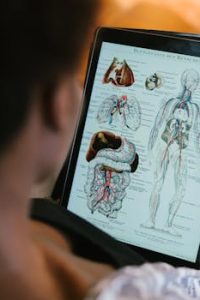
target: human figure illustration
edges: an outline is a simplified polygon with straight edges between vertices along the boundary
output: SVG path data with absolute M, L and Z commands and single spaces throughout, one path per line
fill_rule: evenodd
M 97 113 L 97 119 L 99 123 L 117 124 L 120 126 L 124 126 L 131 130 L 135 131 L 139 128 L 141 121 L 141 111 L 140 106 L 138 101 L 135 97 L 131 96 L 130 98 L 125 95 L 119 97 L 116 95 L 112 95 L 104 100 L 100 106 Z
M 135 149 L 135 145 L 125 138 L 117 136 L 110 132 L 102 131 L 96 133 L 92 138 L 86 157 L 89 164 L 88 169 L 87 180 L 84 189 L 87 196 L 87 205 L 92 214 L 96 211 L 110 218 L 117 218 L 118 212 L 122 207 L 122 202 L 126 194 L 126 189 L 130 183 L 130 174 L 136 171 L 139 159 Z
M 182 93 L 178 97 L 170 99 L 163 105 L 158 113 L 153 127 L 150 134 L 149 143 L 149 151 L 153 153 L 155 158 L 154 182 L 149 204 L 149 220 L 141 226 L 148 228 L 156 228 L 156 219 L 158 210 L 160 203 L 160 196 L 169 166 L 171 165 L 174 173 L 174 180 L 175 190 L 170 202 L 169 201 L 168 215 L 166 224 L 163 230 L 175 236 L 181 236 L 181 234 L 174 229 L 173 223 L 185 194 L 187 178 L 187 155 L 186 150 L 191 142 L 191 132 L 194 134 L 195 150 L 200 153 L 199 146 L 199 135 L 198 130 L 200 118 L 199 104 L 192 102 L 192 94 L 198 86 L 200 78 L 198 72 L 192 69 L 184 71 L 181 77 L 181 83 L 183 88 Z

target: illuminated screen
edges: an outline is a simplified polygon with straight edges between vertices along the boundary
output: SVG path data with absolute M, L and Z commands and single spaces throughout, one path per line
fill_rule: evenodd
M 196 262 L 200 239 L 200 202 L 199 198 L 200 186 L 199 160 L 200 156 L 200 137 L 199 133 L 200 119 L 199 111 L 200 103 L 200 58 L 176 53 L 166 52 L 104 42 L 102 45 L 96 72 L 88 111 L 68 205 L 70 211 L 83 218 L 117 239 L 126 243 L 192 262 Z

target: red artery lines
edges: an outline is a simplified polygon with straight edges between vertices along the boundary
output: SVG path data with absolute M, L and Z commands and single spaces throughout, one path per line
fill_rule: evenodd
M 107 201 L 109 200 L 110 192 L 110 186 L 112 174 L 112 171 L 110 170 L 106 170 L 106 180 L 104 194 L 103 198 L 106 202 Z

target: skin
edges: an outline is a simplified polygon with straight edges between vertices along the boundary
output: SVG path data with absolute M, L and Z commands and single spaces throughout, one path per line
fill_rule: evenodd
M 45 186 L 43 193 L 49 193 L 48 187 L 57 175 L 71 143 L 75 127 L 80 104 L 80 91 L 73 76 L 68 77 L 67 73 L 58 80 L 56 90 L 50 103 L 50 126 L 46 124 L 41 105 L 40 89 L 36 87 L 33 93 L 33 104 L 29 111 L 27 122 L 0 157 L 0 273 L 0 281 L 1 299 L 8 300 L 13 299 L 18 300 L 40 300 L 82 299 L 91 285 L 104 276 L 111 272 L 112 267 L 88 261 L 74 255 L 71 250 L 70 240 L 68 241 L 57 231 L 50 226 L 37 222 L 30 221 L 28 217 L 29 211 L 29 197 L 32 191 L 36 194 L 40 189 L 33 189 L 33 186 Z

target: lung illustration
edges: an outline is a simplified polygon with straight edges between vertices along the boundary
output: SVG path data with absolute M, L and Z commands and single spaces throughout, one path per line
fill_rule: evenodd
M 125 127 L 131 130 L 131 131 L 135 131 L 139 128 L 141 121 L 141 112 L 140 105 L 138 101 L 134 96 L 128 97 L 125 95 L 119 96 L 115 95 L 111 95 L 104 100 L 99 107 L 97 114 L 97 120 L 99 124 L 107 123 L 107 124 L 121 127 Z

